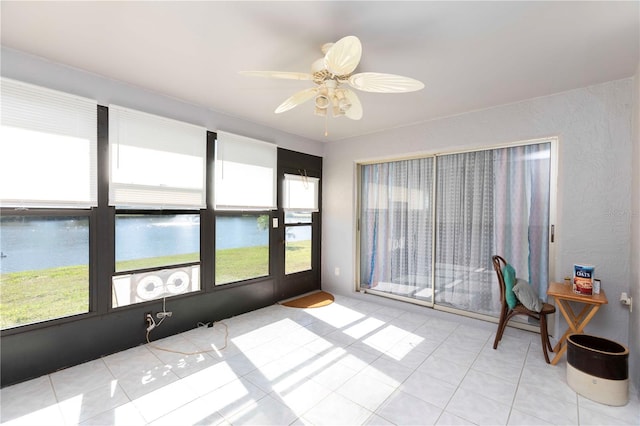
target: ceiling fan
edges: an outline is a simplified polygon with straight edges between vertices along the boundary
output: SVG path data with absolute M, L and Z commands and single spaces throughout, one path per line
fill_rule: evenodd
M 282 79 L 305 80 L 313 81 L 316 86 L 295 93 L 276 108 L 276 114 L 285 112 L 313 98 L 315 99 L 315 114 L 326 117 L 330 108 L 334 117 L 345 116 L 353 120 L 358 120 L 362 118 L 363 112 L 362 106 L 355 92 L 351 90 L 346 86 L 363 91 L 379 93 L 400 93 L 416 91 L 424 88 L 424 84 L 417 80 L 407 77 L 391 74 L 367 72 L 353 74 L 361 59 L 362 48 L 360 40 L 354 36 L 347 36 L 334 43 L 324 44 L 321 49 L 324 57 L 317 60 L 312 64 L 310 73 L 271 71 L 241 71 L 242 75 Z

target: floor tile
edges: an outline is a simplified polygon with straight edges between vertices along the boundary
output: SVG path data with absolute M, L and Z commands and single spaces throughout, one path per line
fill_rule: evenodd
M 385 419 L 397 425 L 420 425 L 435 424 L 441 413 L 442 409 L 428 403 L 412 395 L 399 391 L 397 391 L 392 395 L 376 410 L 376 414 Z
M 513 402 L 517 388 L 516 384 L 499 378 L 492 375 L 475 370 L 470 370 L 460 384 L 460 388 L 472 392 L 482 395 L 504 405 L 511 406 Z
M 163 364 L 158 357 L 157 357 L 150 351 L 148 347 L 142 345 L 130 349 L 107 356 L 102 358 L 104 362 L 114 376 L 118 378 L 131 372 L 147 371 L 153 367 L 162 366 Z
M 525 426 L 538 425 L 540 426 L 551 425 L 554 423 L 547 422 L 539 418 L 516 409 L 512 409 L 507 424 L 511 426 Z
M 350 379 L 358 373 L 354 370 L 340 363 L 334 363 L 309 376 L 311 379 L 333 391 L 337 390 L 339 388 Z
M 115 378 L 101 358 L 99 359 L 52 373 L 50 377 L 58 400 L 63 400 L 109 384 Z
M 230 416 L 226 419 L 233 425 L 250 425 L 275 426 L 288 425 L 295 421 L 298 415 L 279 398 L 276 396 L 268 395 L 263 398 L 253 403 Z
M 57 401 L 54 392 L 50 378 L 50 376 L 43 376 L 34 379 L 1 389 L 0 394 L 1 407 L 0 412 L 0 421 L 5 422 L 28 417 L 37 418 L 51 414 L 53 419 L 57 416 L 62 421 L 61 413 L 56 405 Z
M 190 375 L 180 380 L 182 384 L 189 388 L 195 395 L 200 396 L 210 392 L 222 386 L 239 378 L 239 377 L 226 362 L 222 361 Z
M 452 414 L 445 411 L 442 413 L 437 422 L 436 425 L 441 426 L 459 426 L 474 425 L 476 424 Z
M 397 388 L 361 372 L 355 375 L 336 391 L 343 396 L 364 407 L 371 411 L 375 411 Z
M 453 395 L 457 388 L 456 386 L 433 377 L 422 371 L 416 371 L 398 388 L 403 392 L 408 393 L 419 398 L 424 401 L 436 406 L 444 409 Z
M 307 382 L 302 382 L 285 390 L 274 391 L 270 395 L 277 398 L 291 410 L 299 416 L 303 415 L 304 413 L 317 404 L 328 395 L 331 391 L 327 388 L 313 381 L 305 381 Z
M 27 410 L 23 409 L 19 410 L 19 414 L 15 414 L 14 410 L 10 415 L 2 415 L 3 420 L 1 424 L 6 425 L 17 426 L 52 425 L 65 425 L 66 423 L 59 406 L 55 404 L 38 409 L 31 409 Z M 3 411 L 5 404 L 3 401 Z M 9 419 L 6 422 L 5 419 Z
M 566 399 L 556 397 L 556 393 L 552 390 L 535 386 L 530 386 L 525 383 L 519 385 L 513 407 L 518 410 L 525 413 L 542 419 L 548 422 L 556 424 L 578 424 L 578 416 L 577 395 L 573 403 L 565 400 Z
M 446 408 L 446 411 L 459 417 L 479 425 L 491 425 L 506 424 L 510 409 L 510 405 L 501 404 L 478 393 L 459 388 L 455 393 Z
M 84 421 L 116 407 L 129 403 L 129 399 L 118 383 L 115 379 L 109 383 L 96 388 L 60 401 L 59 406 L 66 423 L 75 424 Z
M 636 390 L 632 388 L 628 405 L 615 408 L 583 398 L 567 385 L 565 360 L 551 367 L 542 356 L 538 334 L 508 327 L 496 350 L 492 349 L 497 325 L 389 300 L 377 304 L 377 296 L 337 296 L 334 304 L 318 309 L 297 309 L 274 305 L 218 322 L 214 327 L 200 327 L 0 390 L 0 423 L 9 425 L 72 424 L 94 425 L 145 424 L 283 425 L 362 424 L 372 425 L 413 424 L 463 425 L 472 424 L 546 425 L 640 424 L 640 401 Z
M 129 374 L 122 376 L 118 381 L 119 384 L 131 400 L 136 399 L 178 380 L 179 378 L 168 365 L 161 365 L 146 371 L 133 371 Z
M 401 361 L 394 361 L 387 358 L 380 357 L 364 369 L 361 372 L 379 380 L 380 381 L 392 386 L 397 387 L 413 373 L 413 369 L 403 365 Z
M 179 380 L 156 390 L 132 401 L 133 403 L 147 422 L 151 422 L 192 401 L 196 399 L 197 395 L 186 384 Z
M 112 425 L 119 426 L 142 426 L 146 424 L 146 422 L 134 404 L 129 402 L 125 404 L 105 411 L 80 423 L 80 425 L 87 426 L 108 426 Z
M 395 424 L 381 417 L 376 414 L 372 414 L 364 423 L 364 425 L 369 426 L 395 426 Z
M 314 425 L 356 425 L 361 424 L 367 420 L 372 414 L 372 412 L 344 397 L 336 393 L 332 393 L 304 414 L 303 419 Z
M 634 423 L 640 425 L 640 401 L 636 395 L 630 393 L 628 402 L 626 405 L 617 407 L 604 404 L 590 400 L 578 394 L 578 403 L 580 410 L 580 422 L 583 423 L 584 419 L 589 418 L 597 418 L 598 413 L 610 418 L 621 420 L 628 423 Z M 583 410 L 590 415 L 587 416 L 582 415 Z
M 417 370 L 428 374 L 439 379 L 456 386 L 462 381 L 468 370 L 467 366 L 436 357 L 431 354 L 417 369 Z

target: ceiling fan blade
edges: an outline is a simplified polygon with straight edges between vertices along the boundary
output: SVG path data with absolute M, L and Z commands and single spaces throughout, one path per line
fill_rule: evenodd
M 334 75 L 347 75 L 352 73 L 358 65 L 361 59 L 362 47 L 359 39 L 354 36 L 346 36 L 338 41 L 330 47 L 325 56 L 324 61 L 324 67 Z
M 345 116 L 350 119 L 355 120 L 360 120 L 363 115 L 363 110 L 362 105 L 360 101 L 355 92 L 348 89 L 343 89 L 346 98 L 351 105 L 347 111 L 345 112 Z
M 281 79 L 304 80 L 313 80 L 313 75 L 308 73 L 293 72 L 275 71 L 239 71 L 241 75 L 257 77 L 274 78 Z
M 315 88 L 306 89 L 298 92 L 293 95 L 287 99 L 280 105 L 279 105 L 275 111 L 276 114 L 282 113 L 287 111 L 307 101 L 315 96 L 319 88 L 313 87 Z
M 424 84 L 417 80 L 407 77 L 391 74 L 365 72 L 352 75 L 349 79 L 348 82 L 352 87 L 363 91 L 381 93 L 399 93 L 416 91 L 424 88 Z

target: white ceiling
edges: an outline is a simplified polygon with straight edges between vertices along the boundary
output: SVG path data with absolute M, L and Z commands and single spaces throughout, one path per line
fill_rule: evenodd
M 294 2 L 121 2 L 1 1 L 1 42 L 3 45 L 221 112 L 318 141 L 333 141 L 374 132 L 632 76 L 639 64 L 639 2 L 628 2 Z M 277 116 L 273 111 L 285 99 L 297 91 L 310 87 L 312 82 L 265 79 L 238 75 L 240 70 L 272 70 L 308 72 L 313 61 L 322 56 L 320 45 L 354 34 L 363 42 L 363 58 L 356 72 L 372 71 L 405 75 L 425 82 L 425 90 L 402 94 L 379 94 L 358 92 L 365 114 L 359 122 L 343 118 L 328 118 L 329 137 L 324 136 L 325 119 L 314 115 L 312 101 Z

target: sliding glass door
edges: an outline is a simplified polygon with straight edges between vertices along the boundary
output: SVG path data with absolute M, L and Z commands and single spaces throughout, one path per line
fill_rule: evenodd
M 437 218 L 435 284 L 435 303 L 477 313 L 492 313 L 495 307 L 493 302 L 499 298 L 498 285 L 491 285 L 495 274 L 492 274 L 491 257 L 494 253 L 493 239 L 494 229 L 494 200 L 493 151 L 480 151 L 442 156 L 437 158 Z
M 518 278 L 527 279 L 545 300 L 549 271 L 552 140 L 545 142 L 501 148 L 439 155 L 435 157 L 360 165 L 360 234 L 359 239 L 360 287 L 398 297 L 429 302 L 453 309 L 494 316 L 499 314 L 499 290 L 491 261 L 492 254 L 501 254 L 516 268 Z
M 361 167 L 360 264 L 361 287 L 403 297 L 432 302 L 432 227 L 433 158 L 418 159 L 366 165 Z

